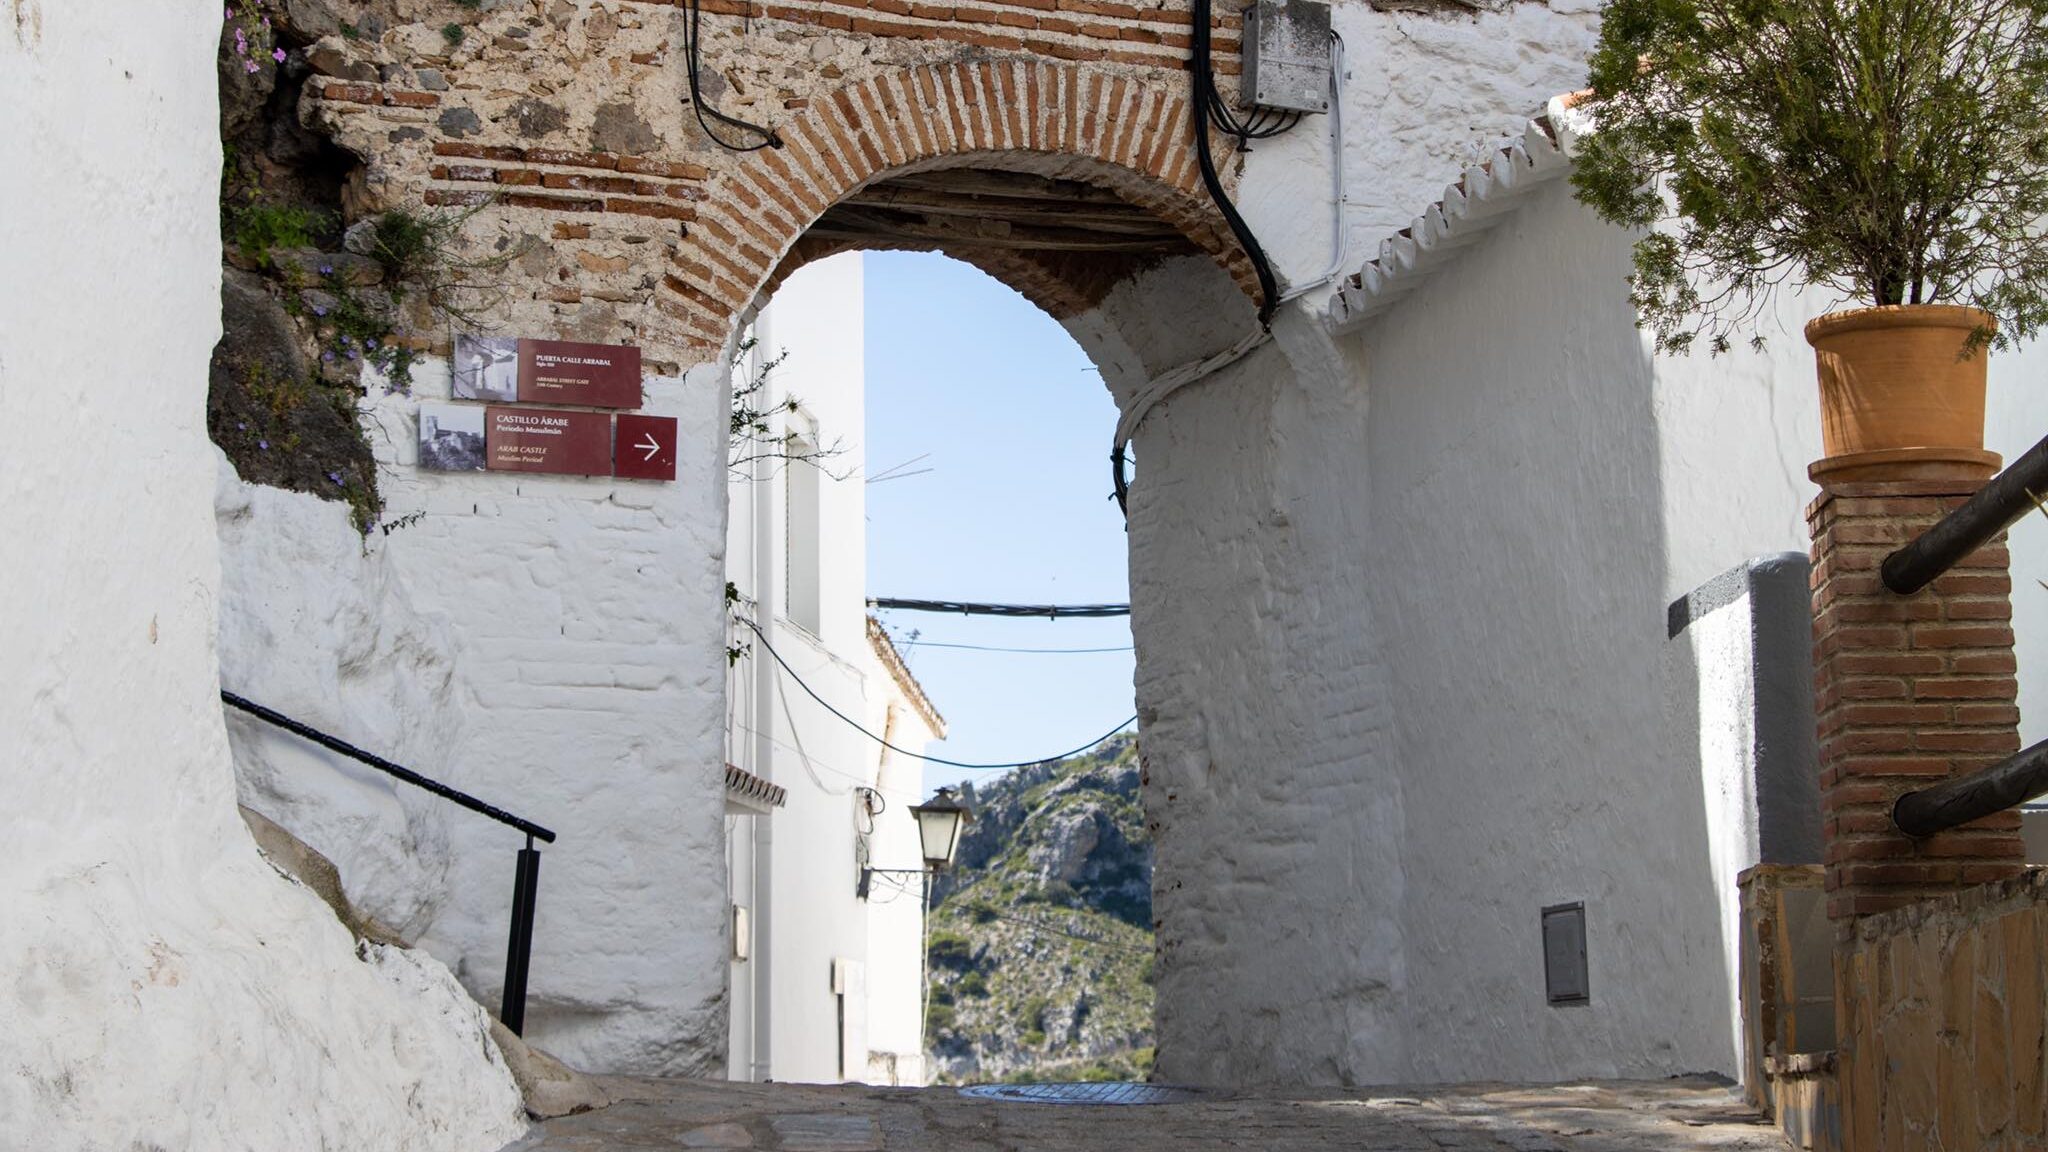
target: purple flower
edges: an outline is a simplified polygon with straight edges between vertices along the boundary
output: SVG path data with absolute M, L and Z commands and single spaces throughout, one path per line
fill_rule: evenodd
M 231 20 L 234 16 L 234 10 L 228 7 L 225 11 L 225 18 Z
M 331 471 L 326 474 L 331 482 L 338 485 L 342 484 L 342 480 L 338 472 Z
M 358 359 L 358 354 L 353 350 L 349 350 L 346 354 L 349 361 L 354 361 Z
M 246 430 L 246 422 L 237 421 L 237 430 Z
M 287 58 L 286 52 L 281 49 L 275 49 L 272 54 L 273 59 L 280 64 L 285 62 Z
M 352 337 L 346 334 L 342 334 L 339 338 L 342 345 L 345 346 L 351 345 L 353 341 Z
M 333 266 L 324 264 L 318 267 L 319 274 L 323 276 L 329 276 L 333 274 Z
M 369 349 L 375 349 L 378 347 L 378 343 L 373 337 L 365 340 L 365 347 Z
M 246 72 L 253 74 L 259 71 L 257 63 L 253 60 L 245 61 L 245 68 Z
M 334 358 L 334 353 L 330 350 L 322 352 L 322 360 L 325 362 L 332 362 Z
M 258 446 L 260 450 L 267 451 L 269 446 L 267 439 L 260 439 Z
M 325 317 L 327 314 L 327 309 L 323 306 L 316 305 L 313 309 L 314 314 L 318 317 Z

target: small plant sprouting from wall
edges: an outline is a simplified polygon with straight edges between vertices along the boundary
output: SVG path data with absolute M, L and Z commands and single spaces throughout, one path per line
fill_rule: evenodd
M 335 222 L 331 214 L 313 207 L 260 200 L 252 201 L 229 209 L 228 239 L 248 261 L 258 267 L 270 267 L 272 253 L 283 249 L 314 246 L 325 235 L 333 231 Z
M 755 475 L 752 464 L 764 460 L 808 463 L 819 467 L 835 481 L 849 478 L 852 472 L 836 473 L 822 467 L 822 462 L 845 454 L 843 441 L 812 447 L 797 448 L 799 442 L 778 427 L 778 417 L 786 417 L 801 410 L 801 399 L 793 395 L 770 404 L 771 375 L 787 360 L 787 352 L 771 358 L 754 357 L 758 341 L 750 334 L 740 342 L 736 363 L 748 363 L 750 367 L 735 376 L 730 413 L 728 463 L 731 479 L 749 481 L 764 478 Z
M 224 8 L 223 51 L 233 53 L 233 65 L 248 74 L 256 74 L 268 67 L 273 68 L 284 63 L 288 57 L 286 50 L 277 44 L 269 16 L 250 6 Z

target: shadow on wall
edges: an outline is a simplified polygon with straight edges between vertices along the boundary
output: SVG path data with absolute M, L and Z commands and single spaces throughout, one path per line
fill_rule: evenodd
M 1715 439 L 1747 429 L 1673 422 L 1623 290 L 1631 237 L 1577 209 L 1562 182 L 1539 195 L 1488 244 L 1451 266 L 1369 329 L 1374 603 L 1388 636 L 1405 826 L 1402 856 L 1409 1034 L 1418 1038 L 1410 1073 L 1421 1080 L 1658 1076 L 1682 1070 L 1734 1072 L 1735 1047 L 1701 779 L 1702 731 L 1692 653 L 1665 637 L 1670 590 L 1754 553 L 1700 558 L 1685 498 L 1696 489 L 1672 470 L 1712 469 Z M 1585 903 L 1590 1003 L 1552 1006 L 1546 996 L 1541 909 L 1580 900 Z

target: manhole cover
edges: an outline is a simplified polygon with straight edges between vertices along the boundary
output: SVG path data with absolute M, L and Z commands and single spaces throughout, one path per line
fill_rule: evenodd
M 972 1098 L 1027 1103 L 1091 1105 L 1143 1105 L 1190 1102 L 1200 1098 L 1200 1093 L 1192 1089 L 1133 1083 L 1052 1083 L 1048 1084 L 997 1084 L 972 1086 L 961 1089 L 961 1094 Z

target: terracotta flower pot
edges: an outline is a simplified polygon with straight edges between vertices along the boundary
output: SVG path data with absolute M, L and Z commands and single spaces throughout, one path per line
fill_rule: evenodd
M 2001 457 L 1983 449 L 1987 355 L 1981 348 L 1965 359 L 1961 354 L 1973 329 L 1995 322 L 1988 313 L 1966 306 L 1905 304 L 1828 313 L 1807 323 L 1804 336 L 1816 351 L 1825 457 L 1809 467 L 1809 475 L 1818 483 L 1865 480 L 1985 480 L 1998 472 Z

